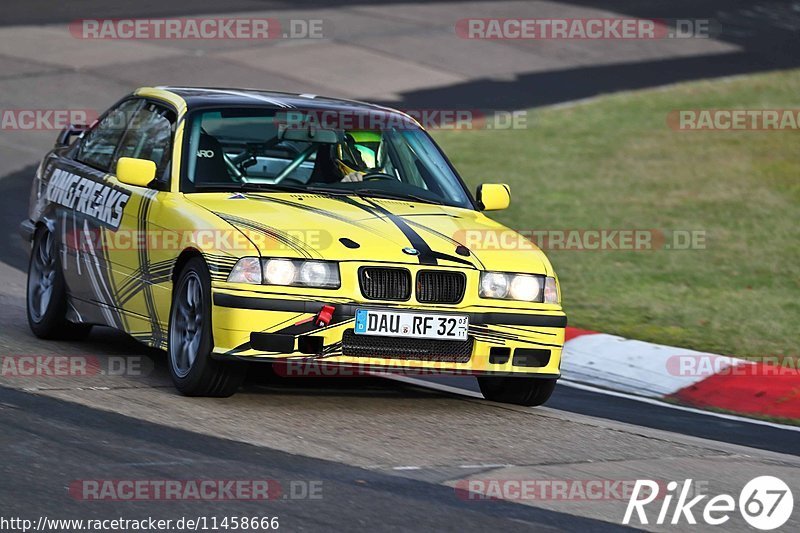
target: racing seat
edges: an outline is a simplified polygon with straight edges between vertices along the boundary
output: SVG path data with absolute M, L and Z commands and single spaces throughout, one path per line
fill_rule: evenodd
M 342 174 L 337 165 L 332 155 L 333 146 L 322 144 L 319 148 L 316 155 L 314 168 L 309 179 L 309 183 L 334 183 L 342 180 Z
M 232 180 L 226 164 L 222 145 L 214 136 L 210 135 L 203 131 L 200 135 L 196 157 L 196 163 L 194 175 L 195 179 L 195 183 L 222 183 Z

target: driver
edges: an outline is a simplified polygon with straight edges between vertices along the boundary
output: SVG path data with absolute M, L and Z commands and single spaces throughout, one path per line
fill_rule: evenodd
M 368 172 L 382 171 L 383 169 L 377 166 L 378 152 L 381 141 L 381 133 L 373 131 L 360 131 L 356 130 L 345 133 L 345 143 L 336 146 L 337 154 L 336 163 L 343 176 L 341 182 L 360 182 Z

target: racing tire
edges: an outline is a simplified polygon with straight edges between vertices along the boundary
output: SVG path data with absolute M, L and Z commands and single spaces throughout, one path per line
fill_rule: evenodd
M 544 404 L 551 397 L 556 385 L 556 379 L 550 379 L 519 377 L 501 377 L 479 376 L 478 381 L 481 392 L 487 400 L 492 401 L 527 406 L 538 406 Z
M 92 325 L 71 322 L 67 319 L 68 299 L 66 285 L 62 271 L 57 242 L 52 232 L 43 227 L 35 233 L 29 262 L 26 292 L 26 308 L 29 327 L 36 337 L 49 340 L 79 340 L 85 338 L 91 330 Z
M 169 324 L 168 343 L 168 365 L 174 385 L 181 394 L 188 396 L 229 397 L 237 391 L 245 377 L 246 365 L 240 362 L 220 361 L 212 358 L 213 340 L 211 317 L 211 283 L 208 269 L 202 258 L 196 257 L 189 260 L 180 274 L 174 286 Z

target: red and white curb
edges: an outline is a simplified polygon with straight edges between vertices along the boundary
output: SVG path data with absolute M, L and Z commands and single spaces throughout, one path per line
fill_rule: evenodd
M 567 328 L 567 338 L 562 356 L 562 376 L 569 382 L 587 384 L 598 388 L 645 398 L 676 401 L 680 404 L 705 409 L 720 409 L 746 415 L 756 415 L 800 420 L 800 376 L 796 370 L 741 359 L 628 339 L 617 336 L 574 328 Z

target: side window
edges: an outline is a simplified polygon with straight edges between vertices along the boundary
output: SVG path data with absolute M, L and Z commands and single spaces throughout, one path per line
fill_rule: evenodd
M 160 179 L 163 175 L 169 163 L 171 152 L 173 125 L 175 116 L 173 112 L 156 104 L 148 102 L 135 114 L 121 142 L 116 158 L 123 157 L 129 157 L 150 160 L 156 164 L 157 170 L 156 176 Z
M 86 133 L 79 146 L 76 159 L 85 164 L 103 171 L 109 171 L 117 146 L 125 131 L 128 123 L 133 114 L 143 102 L 139 99 L 125 101 L 106 115 L 93 129 Z

